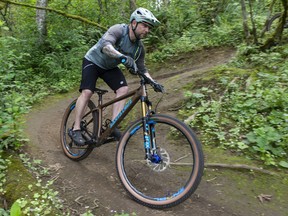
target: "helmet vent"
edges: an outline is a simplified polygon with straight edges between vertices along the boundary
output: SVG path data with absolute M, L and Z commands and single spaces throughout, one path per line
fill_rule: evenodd
M 148 24 L 152 27 L 158 26 L 160 23 L 150 11 L 144 8 L 138 8 L 131 14 L 130 21 L 131 23 L 134 19 L 138 23 L 144 22 Z

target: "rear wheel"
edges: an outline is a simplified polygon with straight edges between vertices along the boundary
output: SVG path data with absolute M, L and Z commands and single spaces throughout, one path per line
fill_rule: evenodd
M 204 160 L 201 145 L 192 130 L 181 121 L 165 115 L 152 115 L 147 123 L 146 128 L 149 127 L 150 133 L 150 140 L 155 140 L 157 145 L 156 153 L 151 159 L 145 159 L 145 144 L 143 136 L 143 123 L 141 119 L 133 123 L 124 134 L 118 146 L 116 157 L 116 166 L 119 177 L 128 194 L 135 200 L 143 205 L 161 209 L 177 205 L 187 199 L 197 189 L 202 177 L 204 166 Z
M 64 114 L 61 125 L 60 134 L 61 144 L 63 151 L 66 156 L 72 160 L 78 161 L 86 158 L 90 154 L 93 149 L 93 147 L 91 144 L 82 146 L 77 146 L 73 141 L 68 134 L 69 130 L 73 129 L 75 121 L 75 112 L 76 100 L 74 100 L 67 108 Z M 98 123 L 98 117 L 96 112 L 90 112 L 97 107 L 95 105 L 91 100 L 89 100 L 84 116 L 81 121 L 81 129 L 83 137 L 87 140 L 91 140 L 91 137 L 96 137 L 95 135 L 98 128 L 97 121 Z

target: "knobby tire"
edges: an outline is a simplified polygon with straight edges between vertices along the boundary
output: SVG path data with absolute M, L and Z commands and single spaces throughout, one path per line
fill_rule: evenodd
M 135 121 L 124 133 L 119 143 L 116 154 L 116 167 L 118 175 L 124 187 L 129 195 L 137 202 L 148 207 L 160 209 L 171 207 L 179 204 L 191 196 L 200 183 L 204 168 L 204 162 L 201 144 L 192 130 L 182 122 L 172 117 L 165 115 L 161 115 L 155 114 L 150 117 L 148 123 L 149 127 L 154 131 L 157 145 L 157 154 L 161 155 L 162 163 L 153 163 L 143 159 L 145 155 L 143 134 L 142 119 Z
M 68 134 L 68 130 L 72 128 L 73 128 L 75 121 L 75 108 L 77 99 L 75 99 L 67 108 L 65 111 L 61 124 L 60 134 L 61 146 L 65 155 L 70 159 L 75 161 L 79 161 L 84 159 L 90 154 L 94 147 L 91 145 L 77 146 L 69 136 Z M 94 103 L 90 100 L 89 100 L 84 116 L 81 122 L 81 127 L 85 129 L 82 133 L 83 137 L 87 139 L 88 141 L 89 137 L 87 133 L 94 137 L 98 129 L 97 123 L 98 121 L 98 116 L 96 113 L 96 111 L 91 113 L 87 115 L 85 114 L 92 110 L 96 107 Z

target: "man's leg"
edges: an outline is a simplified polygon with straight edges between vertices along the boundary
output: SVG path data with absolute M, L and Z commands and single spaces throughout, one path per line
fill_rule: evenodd
M 82 135 L 80 127 L 81 120 L 88 102 L 91 97 L 93 93 L 91 90 L 85 89 L 83 90 L 82 90 L 81 94 L 78 98 L 76 104 L 75 110 L 76 114 L 75 118 L 75 122 L 74 126 L 73 131 L 70 131 L 69 134 L 70 136 L 76 144 L 81 146 L 85 145 L 85 140 Z
M 82 117 L 84 113 L 86 107 L 89 100 L 93 94 L 93 92 L 92 91 L 88 89 L 83 89 L 85 90 L 82 90 L 81 94 L 78 98 L 76 103 L 75 112 L 76 110 L 75 122 L 73 130 L 80 130 L 80 125 Z
M 128 92 L 128 88 L 126 80 L 124 75 L 121 70 L 117 67 L 100 74 L 100 76 L 106 83 L 116 94 L 116 98 L 120 97 Z M 112 116 L 112 120 L 113 120 L 117 117 L 119 113 L 123 108 L 125 104 L 125 100 L 122 100 L 118 102 L 113 104 Z M 115 137 L 116 140 L 119 140 L 121 136 L 121 133 L 118 128 L 115 128 L 111 135 Z
M 125 104 L 126 100 L 122 100 L 118 102 L 113 104 L 113 111 L 112 120 L 114 120 L 117 116 L 119 113 L 123 108 Z M 116 91 L 116 98 L 117 98 L 128 93 L 128 86 L 125 86 L 121 87 L 117 90 Z
M 125 104 L 126 100 L 122 100 L 118 102 L 113 104 L 113 111 L 112 120 L 114 120 L 118 115 L 123 108 Z M 127 93 L 128 91 L 128 86 L 122 86 L 124 87 L 120 87 L 117 91 L 116 89 L 116 98 L 117 98 Z M 111 135 L 115 137 L 116 140 L 120 140 L 122 134 L 118 128 L 115 128 Z

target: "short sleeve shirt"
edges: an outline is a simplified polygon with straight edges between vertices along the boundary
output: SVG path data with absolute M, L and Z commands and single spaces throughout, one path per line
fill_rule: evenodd
M 109 44 L 112 44 L 116 50 L 125 55 L 131 57 L 135 60 L 138 67 L 139 71 L 143 73 L 147 72 L 145 65 L 145 52 L 144 47 L 142 41 L 138 40 L 136 42 L 132 42 L 129 37 L 129 29 L 128 25 L 124 24 L 116 24 L 108 29 L 108 30 L 92 48 L 86 53 L 85 58 L 100 67 L 106 70 L 112 69 L 116 67 L 120 63 L 120 59 L 115 59 L 110 57 L 102 52 L 103 47 Z

